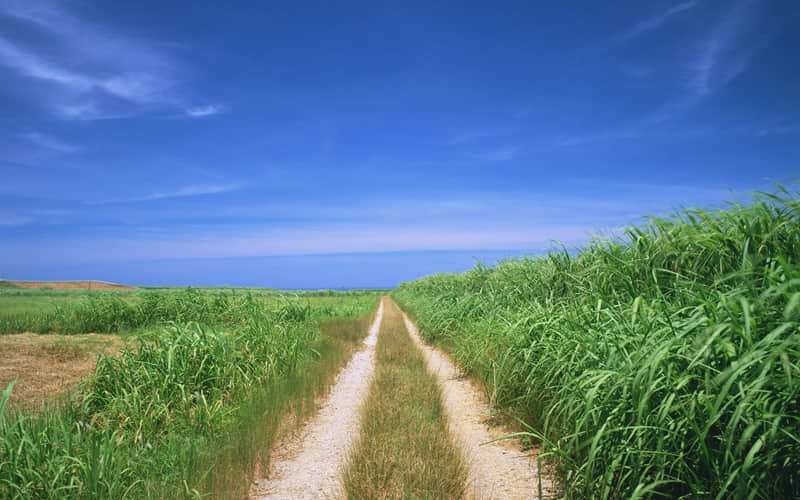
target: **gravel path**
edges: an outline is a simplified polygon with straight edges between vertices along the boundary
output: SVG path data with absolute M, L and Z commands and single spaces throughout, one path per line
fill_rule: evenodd
M 298 433 L 279 445 L 272 452 L 268 477 L 254 481 L 249 497 L 253 499 L 301 499 L 340 498 L 344 496 L 341 483 L 341 475 L 360 430 L 360 408 L 367 394 L 375 363 L 375 348 L 384 308 L 383 298 L 362 349 L 357 353 L 337 376 L 331 391 L 318 412 Z
M 518 441 L 510 439 L 487 444 L 482 444 L 512 432 L 500 426 L 489 427 L 485 423 L 490 416 L 489 407 L 483 392 L 467 378 L 461 377 L 459 372 L 444 352 L 422 342 L 416 327 L 404 312 L 403 319 L 411 337 L 423 352 L 430 372 L 437 377 L 442 393 L 442 399 L 450 430 L 455 439 L 465 450 L 469 467 L 468 497 L 476 499 L 529 499 L 538 498 L 538 480 L 536 454 L 533 450 L 522 452 Z M 551 483 L 543 478 L 543 496 L 547 497 L 551 489 Z

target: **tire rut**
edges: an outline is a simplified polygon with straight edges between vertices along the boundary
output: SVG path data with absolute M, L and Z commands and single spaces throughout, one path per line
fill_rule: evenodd
M 382 319 L 385 299 L 382 299 L 362 349 L 356 353 L 337 376 L 329 394 L 322 403 L 318 413 L 305 424 L 299 432 L 280 443 L 271 453 L 270 468 L 267 477 L 254 481 L 249 494 L 250 499 L 301 499 L 340 498 L 344 496 L 341 481 L 341 475 L 360 430 L 360 408 L 367 395 L 375 364 L 375 346 Z
M 463 376 L 444 352 L 423 342 L 416 327 L 404 312 L 403 319 L 410 336 L 423 352 L 429 372 L 436 376 L 442 393 L 442 400 L 450 431 L 454 439 L 463 449 L 468 462 L 469 473 L 467 499 L 526 499 L 539 498 L 539 484 L 537 462 L 538 452 L 532 450 L 522 451 L 518 440 L 512 439 L 488 442 L 513 432 L 500 426 L 489 426 L 485 423 L 490 417 L 490 409 L 484 393 L 471 381 Z M 542 477 L 542 498 L 551 497 L 554 492 L 551 481 Z

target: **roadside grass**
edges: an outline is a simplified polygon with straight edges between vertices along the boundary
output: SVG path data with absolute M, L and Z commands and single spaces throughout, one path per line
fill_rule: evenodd
M 360 439 L 344 474 L 344 486 L 349 499 L 397 499 L 401 498 L 430 499 L 462 498 L 466 490 L 466 466 L 460 451 L 456 448 L 448 431 L 438 386 L 434 377 L 427 373 L 424 358 L 407 333 L 397 306 L 393 301 L 387 300 L 377 346 L 375 373 L 363 411 Z
M 370 315 L 352 319 L 338 319 L 325 322 L 320 325 L 323 335 L 315 349 L 319 354 L 318 358 L 302 364 L 287 377 L 248 392 L 239 414 L 238 422 L 229 429 L 212 452 L 200 457 L 188 467 L 185 477 L 203 477 L 199 490 L 212 498 L 246 498 L 251 484 L 256 475 L 263 475 L 269 468 L 270 451 L 274 441 L 281 433 L 290 432 L 300 426 L 305 419 L 315 412 L 317 399 L 329 390 L 338 371 L 361 345 L 371 322 Z
M 144 328 L 161 327 L 170 322 L 197 322 L 202 324 L 225 327 L 242 323 L 253 308 L 275 308 L 291 304 L 300 309 L 313 306 L 313 310 L 322 315 L 345 304 L 353 304 L 366 297 L 376 297 L 380 294 L 376 290 L 356 291 L 276 291 L 269 289 L 173 288 L 148 288 L 133 290 L 87 291 L 89 290 L 0 288 L 0 334 L 31 332 L 71 334 L 80 333 L 131 333 Z
M 393 294 L 405 309 L 412 312 L 424 338 L 444 346 L 467 373 L 484 383 L 492 404 L 520 421 L 530 438 L 541 442 L 545 453 L 556 460 L 565 496 L 572 498 L 800 498 L 800 205 L 798 194 L 785 191 L 778 195 L 761 193 L 749 204 L 716 211 L 686 210 L 669 218 L 655 218 L 613 240 L 597 239 L 577 253 L 561 251 L 537 258 L 509 259 L 492 268 L 481 264 L 463 274 L 439 274 L 404 284 Z
M 366 332 L 367 318 L 356 319 L 376 305 L 377 297 L 348 297 L 337 305 L 326 305 L 322 310 L 292 302 L 276 308 L 250 307 L 233 328 L 222 329 L 193 323 L 178 323 L 143 334 L 135 349 L 124 349 L 116 356 L 101 356 L 94 372 L 80 388 L 73 399 L 63 405 L 32 414 L 9 412 L 6 406 L 14 383 L 5 390 L 0 407 L 0 498 L 198 498 L 209 495 L 228 499 L 232 490 L 245 496 L 257 464 L 263 463 L 282 416 L 290 410 L 297 421 L 313 409 L 313 398 L 331 381 L 335 371 Z

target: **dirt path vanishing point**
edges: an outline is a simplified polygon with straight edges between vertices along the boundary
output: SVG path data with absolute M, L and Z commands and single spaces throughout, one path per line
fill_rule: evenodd
M 422 350 L 430 372 L 436 375 L 442 392 L 442 401 L 450 430 L 456 442 L 463 446 L 468 461 L 469 473 L 468 497 L 476 499 L 530 499 L 538 497 L 538 480 L 536 454 L 531 450 L 525 452 L 521 451 L 518 441 L 509 439 L 488 444 L 481 444 L 511 433 L 502 427 L 489 427 L 484 423 L 490 416 L 489 407 L 483 392 L 469 380 L 463 377 L 445 353 L 422 342 L 416 327 L 404 312 L 403 319 L 411 337 Z M 543 498 L 552 495 L 552 482 L 542 479 Z
M 319 411 L 297 434 L 275 448 L 271 455 L 269 477 L 254 481 L 249 497 L 253 499 L 311 499 L 344 497 L 341 481 L 341 475 L 360 430 L 361 406 L 367 395 L 375 364 L 375 348 L 382 318 L 385 299 L 382 299 L 374 321 L 364 342 L 365 347 L 358 351 L 336 377 L 330 393 L 321 406 Z

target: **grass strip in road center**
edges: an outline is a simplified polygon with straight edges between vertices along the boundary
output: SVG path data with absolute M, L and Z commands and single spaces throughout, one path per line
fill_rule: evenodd
M 448 431 L 438 386 L 434 377 L 427 373 L 424 358 L 407 333 L 399 309 L 393 301 L 387 301 L 377 347 L 377 367 L 364 408 L 360 440 L 345 472 L 344 483 L 348 498 L 370 499 L 385 498 L 462 498 L 465 492 L 466 468 L 464 459 L 452 441 Z

